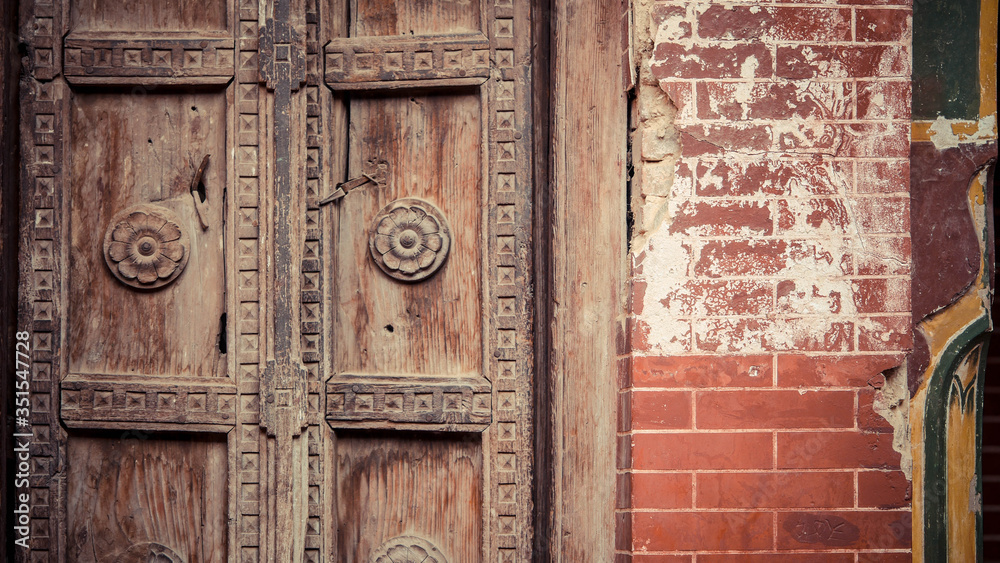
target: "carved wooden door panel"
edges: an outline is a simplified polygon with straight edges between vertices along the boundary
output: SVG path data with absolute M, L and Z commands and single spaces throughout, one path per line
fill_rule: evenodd
M 31 414 L 17 429 L 30 441 L 30 478 L 17 489 L 30 496 L 30 551 L 17 551 L 23 561 L 527 561 L 531 559 L 532 383 L 530 9 L 522 0 L 197 0 L 23 0 L 20 26 L 28 63 L 22 85 L 21 330 L 30 337 Z
M 328 139 L 345 139 L 334 146 L 335 169 L 364 182 L 331 204 L 324 229 L 332 246 L 323 268 L 330 292 L 330 330 L 325 334 L 332 371 L 326 385 L 327 438 L 334 444 L 330 523 L 336 527 L 337 561 L 423 560 L 415 554 L 429 553 L 438 561 L 531 561 L 531 246 L 529 4 L 520 0 L 356 0 L 330 6 L 344 18 L 322 29 L 326 82 L 335 116 Z M 407 547 L 414 555 L 397 559 Z

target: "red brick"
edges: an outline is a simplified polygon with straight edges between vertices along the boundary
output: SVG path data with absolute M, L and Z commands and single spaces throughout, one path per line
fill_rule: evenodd
M 904 234 L 909 232 L 910 226 L 909 199 L 894 197 L 866 197 L 855 200 L 854 208 L 856 224 L 862 233 L 879 233 L 894 234 L 899 233 Z
M 696 398 L 696 426 L 701 429 L 837 428 L 854 428 L 854 391 L 813 391 L 802 393 L 796 390 L 741 390 L 737 391 L 698 391 Z
M 633 515 L 633 540 L 635 546 L 642 546 L 649 551 L 672 551 L 703 550 L 708 551 L 742 549 L 766 549 L 772 547 L 773 537 L 772 514 L 763 512 L 640 512 Z
M 910 73 L 910 52 L 903 46 L 874 45 L 868 46 L 840 46 L 806 45 L 790 47 L 778 47 L 776 58 L 776 73 L 779 78 L 798 79 L 825 78 L 908 77 Z
M 633 426 L 637 429 L 674 429 L 691 428 L 691 394 L 687 392 L 673 391 L 637 391 L 632 394 L 632 408 Z
M 910 177 L 910 166 L 908 160 L 887 160 L 885 161 L 858 161 L 857 166 L 857 184 L 856 189 L 858 193 L 904 193 L 909 191 Z
M 616 475 L 616 487 L 615 492 L 616 496 L 615 509 L 627 509 L 631 508 L 633 504 L 632 499 L 633 484 L 632 473 L 627 471 L 619 471 Z
M 635 563 L 688 563 L 692 561 L 692 556 L 686 555 L 649 554 L 645 554 L 635 553 L 632 557 L 632 561 Z
M 773 342 L 769 341 L 769 336 L 774 333 L 775 321 L 770 319 L 750 318 L 713 318 L 696 320 L 693 327 L 695 346 L 699 351 L 738 353 L 747 351 L 768 350 L 773 349 Z
M 910 308 L 910 283 L 908 279 L 891 278 L 853 280 L 852 285 L 854 303 L 859 313 L 879 313 L 908 312 Z
M 855 468 L 899 469 L 900 454 L 893 450 L 892 443 L 893 435 L 885 433 L 872 434 L 853 431 L 817 431 L 815 432 L 778 432 L 777 439 L 778 468 L 828 469 Z
M 744 123 L 699 125 L 681 125 L 677 127 L 681 146 L 681 153 L 682 157 L 721 156 L 734 153 L 754 154 L 770 150 L 772 146 L 772 128 L 762 124 L 742 122 Z
M 649 350 L 649 346 L 648 337 L 650 328 L 648 324 L 640 319 L 630 317 L 628 320 L 629 341 L 631 342 L 633 350 L 638 351 L 644 351 Z
M 698 559 L 699 563 L 854 563 L 854 555 L 850 553 L 800 553 L 769 554 L 756 553 L 726 554 L 699 554 Z
M 865 553 L 863 552 L 858 554 L 858 563 L 912 563 L 913 559 L 912 552 L 907 551 L 905 552 L 871 552 Z
M 669 509 L 688 508 L 692 507 L 692 475 L 687 473 L 634 473 L 633 480 L 632 508 L 641 509 Z
M 776 293 L 777 309 L 780 313 L 791 314 L 814 314 L 821 313 L 838 314 L 842 312 L 844 296 L 842 291 L 825 287 L 821 290 L 816 284 L 806 281 L 782 280 L 777 285 Z M 837 285 L 833 287 L 841 287 Z
M 899 351 L 911 349 L 913 344 L 912 334 L 911 317 L 874 317 L 866 318 L 859 326 L 858 347 L 860 351 Z
M 636 356 L 633 360 L 633 383 L 638 387 L 759 387 L 772 385 L 772 356 L 752 355 L 750 356 L 680 356 L 660 357 Z
M 856 41 L 865 43 L 872 42 L 899 42 L 910 38 L 912 24 L 910 10 L 886 9 L 856 9 Z
M 636 553 L 632 555 L 632 561 L 635 563 L 688 563 L 692 561 L 692 557 L 687 555 L 676 555 L 654 554 L 644 554 Z
M 778 351 L 797 351 L 844 352 L 853 350 L 854 323 L 842 321 L 832 321 L 814 318 L 786 318 L 781 321 L 782 332 L 774 337 L 777 341 L 772 343 L 768 348 Z
M 824 240 L 789 240 L 788 245 L 788 257 L 796 264 L 803 267 L 824 267 L 832 265 L 838 265 L 842 273 L 846 275 L 851 272 L 850 261 L 850 239 L 829 238 Z
M 678 113 L 677 117 L 681 119 L 693 117 L 694 111 L 691 102 L 693 96 L 692 92 L 693 90 L 690 82 L 662 80 L 658 82 L 660 89 L 668 96 L 671 102 L 677 107 Z
M 900 365 L 903 358 L 899 355 L 843 356 L 812 356 L 801 354 L 783 354 L 778 356 L 777 373 L 778 386 L 795 388 L 800 387 L 827 386 L 844 387 L 867 387 L 870 381 L 886 370 Z
M 795 118 L 842 119 L 851 117 L 847 114 L 848 104 L 843 104 L 844 108 L 840 115 L 833 115 L 830 109 L 837 102 L 851 97 L 850 84 L 842 82 L 814 83 L 804 90 L 791 83 L 756 83 L 751 86 L 748 94 L 742 94 L 743 90 L 748 88 L 745 83 L 719 82 L 704 82 L 697 83 L 698 99 L 698 117 L 702 119 L 717 119 L 736 120 L 759 119 L 785 120 Z
M 633 279 L 631 286 L 632 289 L 630 298 L 631 304 L 629 308 L 632 314 L 637 315 L 641 315 L 644 307 L 645 294 L 647 287 L 647 282 L 643 280 L 639 280 Z
M 620 435 L 616 437 L 616 468 L 622 470 L 631 469 L 633 465 L 632 452 L 632 441 L 633 435 Z
M 668 23 L 668 26 L 676 31 L 673 35 L 660 39 L 675 40 L 691 38 L 691 22 L 685 21 L 687 17 L 687 9 L 683 6 L 671 6 L 660 4 L 655 4 L 650 10 L 650 21 L 654 30 L 661 27 L 664 23 Z M 669 25 L 675 21 L 677 25 Z M 658 33 L 656 37 L 660 37 Z
M 838 0 L 838 3 L 849 5 L 889 5 L 912 6 L 912 0 Z M 813 0 L 805 0 L 809 2 Z
M 780 473 L 698 473 L 697 478 L 697 489 L 696 506 L 700 508 L 844 508 L 854 506 L 854 478 L 851 472 L 823 473 L 801 473 L 784 472 Z
M 834 512 L 794 512 L 778 514 L 778 549 L 795 550 L 822 547 L 838 548 L 875 549 L 897 549 L 911 547 L 911 517 L 909 511 L 836 511 Z
M 724 315 L 762 315 L 770 313 L 772 309 L 772 303 L 773 285 L 769 282 L 754 280 L 741 280 L 707 281 L 699 280 L 686 283 L 685 290 L 694 297 L 693 314 L 713 316 Z
M 716 277 L 743 276 L 770 276 L 778 273 L 786 266 L 788 243 L 783 240 L 732 240 L 728 241 L 707 241 L 701 249 L 699 260 L 694 264 L 695 276 Z
M 632 520 L 630 512 L 619 512 L 615 514 L 615 549 L 621 551 L 629 550 L 632 545 L 633 536 L 632 531 Z
M 871 388 L 858 390 L 858 397 L 859 401 L 858 410 L 858 427 L 862 430 L 872 432 L 893 432 L 893 427 L 885 418 L 874 410 L 874 401 L 877 394 L 881 391 Z
M 909 154 L 910 146 L 910 128 L 907 122 L 864 122 L 837 126 L 841 128 L 842 134 L 841 143 L 837 151 L 838 156 L 851 157 L 904 158 Z
M 643 433 L 633 435 L 634 469 L 642 470 L 751 469 L 766 469 L 772 467 L 772 435 L 766 432 L 742 432 L 738 433 L 679 433 L 651 434 Z
M 863 252 L 857 255 L 857 275 L 908 275 L 911 271 L 911 239 L 907 237 L 877 237 L 867 236 L 866 241 L 866 247 Z
M 741 6 L 725 7 L 716 5 L 706 8 L 698 17 L 698 35 L 702 38 L 716 40 L 749 40 L 771 42 L 812 42 L 849 41 L 851 37 L 851 11 L 846 9 Z
M 631 431 L 633 426 L 632 406 L 633 402 L 631 390 L 618 393 L 618 408 L 616 409 L 617 415 L 617 431 L 622 433 Z
M 772 76 L 773 69 L 770 49 L 764 44 L 746 44 L 731 46 L 689 46 L 681 43 L 659 42 L 654 49 L 651 67 L 654 78 L 659 79 L 671 78 L 700 79 L 748 78 L 742 76 L 742 70 L 750 58 L 754 58 L 756 62 L 754 78 L 768 78 Z
M 858 473 L 858 502 L 861 507 L 883 508 L 900 508 L 909 504 L 911 497 L 911 484 L 901 471 L 863 471 Z
M 700 160 L 696 168 L 696 194 L 700 196 L 749 196 L 761 194 L 772 195 L 788 195 L 793 191 L 816 195 L 846 193 L 851 179 L 849 164 L 846 169 L 841 163 L 817 156 L 809 159 L 781 160 L 757 158 L 749 160 L 724 159 L 718 160 Z
M 769 235 L 773 233 L 773 223 L 770 209 L 767 202 L 751 201 L 702 200 L 698 201 L 687 200 L 681 204 L 669 226 L 670 233 L 694 236 L 710 236 L 739 235 L 746 236 Z
M 844 132 L 849 126 L 838 123 L 832 123 L 813 120 L 804 121 L 799 120 L 784 123 L 782 127 L 778 128 L 778 134 L 770 150 L 800 153 L 827 154 L 839 154 L 843 152 L 839 147 L 843 142 Z
M 911 116 L 911 87 L 908 81 L 891 80 L 891 81 L 858 81 L 857 108 L 858 119 L 867 120 L 894 119 L 899 120 L 909 120 Z
M 773 287 L 770 282 L 754 280 L 728 280 L 722 281 L 700 280 L 691 280 L 666 295 L 660 302 L 666 312 L 673 316 L 707 315 L 711 316 L 724 315 L 761 315 L 769 313 L 772 309 L 772 299 Z
M 826 198 L 822 199 L 802 199 L 778 200 L 778 233 L 804 236 L 820 234 L 846 234 L 850 229 L 850 217 L 844 200 L 840 198 Z
M 631 356 L 620 357 L 617 362 L 617 370 L 619 389 L 626 389 L 632 387 L 631 376 L 632 372 L 631 361 Z

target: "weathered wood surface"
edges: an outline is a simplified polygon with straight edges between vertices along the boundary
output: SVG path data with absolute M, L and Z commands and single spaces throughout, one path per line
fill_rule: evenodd
M 481 17 L 482 7 L 478 1 L 460 2 L 443 1 L 433 2 L 405 2 L 394 0 L 358 0 L 351 5 L 357 10 L 351 22 L 351 37 L 444 34 L 464 33 L 483 31 Z
M 475 379 L 461 378 L 416 378 L 412 377 L 376 378 L 369 376 L 355 376 L 350 378 L 338 377 L 327 383 L 327 419 L 337 427 L 350 427 L 363 424 L 367 427 L 393 428 L 395 423 L 449 424 L 448 428 L 457 429 L 459 424 L 485 425 L 492 421 L 492 396 L 490 382 L 482 378 Z M 508 393 L 502 396 L 502 407 L 508 409 L 513 407 Z
M 74 33 L 64 40 L 64 75 L 71 84 L 134 84 L 136 78 L 149 79 L 159 78 L 163 83 L 176 82 L 178 78 L 198 77 L 200 83 L 225 85 L 232 77 L 234 70 L 234 41 L 231 34 L 218 34 L 210 35 L 203 33 L 199 36 L 186 38 L 147 38 L 124 35 L 115 36 L 105 32 L 90 33 Z
M 621 82 L 621 2 L 601 1 L 584 8 L 557 1 L 553 6 L 553 165 L 553 319 L 552 407 L 554 415 L 554 443 L 553 524 L 550 537 L 554 561 L 613 561 L 615 530 L 614 513 L 617 392 L 615 328 L 624 313 L 623 301 L 626 261 L 625 215 L 626 101 Z
M 195 30 L 223 30 L 230 29 L 227 16 L 231 9 L 226 0 L 206 0 L 175 2 L 165 2 L 161 0 L 131 0 L 125 3 L 118 0 L 76 0 L 69 3 L 70 28 L 74 31 L 110 31 L 183 33 Z
M 481 294 L 482 290 L 482 174 L 480 101 L 475 93 L 444 93 L 438 94 L 355 97 L 351 102 L 350 177 L 358 176 L 381 163 L 387 164 L 387 184 L 356 189 L 338 204 L 340 222 L 336 233 L 335 286 L 337 292 L 335 326 L 336 349 L 335 372 L 365 374 L 478 375 L 482 368 Z M 401 197 L 418 197 L 437 205 L 451 226 L 452 248 L 439 272 L 418 284 L 404 284 L 385 275 L 372 261 L 369 248 L 369 232 L 376 214 L 387 204 Z
M 333 90 L 346 90 L 416 87 L 432 84 L 437 87 L 447 85 L 456 86 L 481 84 L 488 78 L 490 67 L 489 41 L 484 34 L 472 34 L 435 36 L 367 37 L 334 39 L 326 47 L 326 81 Z
M 220 562 L 227 560 L 227 464 L 226 441 L 216 439 L 198 439 L 189 435 L 176 439 L 134 432 L 125 432 L 102 436 L 71 436 L 68 447 L 68 485 L 67 560 L 81 563 L 115 561 L 126 563 L 151 561 Z
M 77 93 L 73 96 L 71 131 L 72 142 L 71 239 L 69 294 L 69 362 L 71 373 L 165 375 L 216 377 L 226 373 L 220 346 L 220 319 L 225 310 L 224 196 L 226 188 L 226 96 L 214 93 L 152 93 L 142 96 L 114 93 Z M 170 210 L 180 219 L 180 227 L 190 240 L 190 255 L 186 267 L 173 283 L 156 290 L 137 290 L 116 279 L 105 260 L 103 248 L 106 231 L 116 214 L 137 205 L 151 203 Z M 190 191 L 190 182 L 206 153 L 214 158 L 204 174 L 209 229 L 202 231 Z M 255 218 L 247 218 L 242 228 L 257 229 Z
M 450 434 L 437 436 L 426 434 L 387 434 L 345 433 L 337 438 L 337 512 L 340 524 L 337 539 L 339 550 L 337 560 L 344 563 L 369 563 L 369 555 L 384 542 L 398 536 L 416 535 L 435 545 L 450 563 L 481 561 L 483 460 L 480 435 Z
M 17 329 L 18 280 L 19 192 L 18 132 L 20 120 L 18 103 L 19 91 L 20 58 L 17 42 L 17 2 L 4 2 L 0 7 L 0 31 L 7 40 L 0 43 L 0 137 L 0 143 L 5 149 L 0 157 L 0 350 L 15 350 L 15 333 Z M 0 412 L 2 416 L 0 446 L 4 452 L 12 451 L 12 414 L 8 410 L 13 403 L 11 396 L 14 391 L 13 381 L 6 376 L 0 394 Z M 12 544 L 7 539 L 14 525 L 9 519 L 9 514 L 7 510 L 0 518 L 0 545 L 7 546 Z M 3 483 L 9 483 L 8 474 L 13 467 L 5 454 L 0 461 L 0 477 Z M 12 556 L 5 546 L 0 552 L 5 560 L 13 560 Z M 14 499 L 14 491 L 9 489 L 5 498 Z
M 185 560 L 317 560 L 325 553 L 345 561 L 420 534 L 452 562 L 529 560 L 532 548 L 532 150 L 530 5 L 526 2 L 396 2 L 360 0 L 349 10 L 345 3 L 168 2 L 56 1 L 38 6 L 22 0 L 27 14 L 21 26 L 33 65 L 23 118 L 28 223 L 23 268 L 32 280 L 23 287 L 21 316 L 35 328 L 39 389 L 35 431 L 41 461 L 32 482 L 38 521 L 48 531 L 32 541 L 52 559 L 80 560 L 177 554 Z M 151 204 L 169 208 L 190 238 L 190 258 L 182 274 L 155 291 L 130 289 L 108 270 L 102 243 L 110 220 L 126 207 Z M 452 245 L 442 269 L 423 281 L 407 284 L 388 278 L 370 261 L 369 234 L 374 216 L 387 202 L 404 197 L 421 197 L 441 208 L 451 227 Z M 384 76 L 366 92 L 342 94 L 324 84 L 324 43 L 349 35 L 356 39 L 412 46 L 414 59 L 423 45 L 458 77 L 430 78 L 414 91 L 406 76 Z M 402 395 L 402 409 L 429 394 L 434 418 L 329 420 L 328 375 L 334 387 L 349 375 L 360 382 L 344 391 L 392 406 L 391 395 Z M 259 53 L 259 24 L 270 19 L 290 22 L 294 33 L 269 38 L 292 42 L 291 56 L 305 55 L 306 79 L 283 100 L 260 84 L 261 69 L 273 68 L 280 48 Z M 302 389 L 268 388 L 264 367 L 278 352 L 291 354 L 287 365 L 303 364 L 306 380 Z M 165 482 L 204 492 L 209 502 L 167 517 L 159 513 Z M 383 175 L 383 183 L 358 188 L 329 208 L 317 203 L 334 185 L 365 171 Z M 181 520 L 223 522 L 202 535 L 212 551 L 192 555 L 190 538 L 181 534 Z M 182 431 L 176 440 L 154 435 L 134 446 L 81 431 Z M 204 230 L 190 192 L 191 179 L 206 154 L 212 155 L 203 182 L 207 195 Z M 283 428 L 302 428 L 293 440 L 277 440 L 263 429 L 271 412 Z M 276 198 L 278 164 L 289 167 L 291 198 Z M 380 435 L 342 430 L 346 424 L 379 425 L 394 432 Z M 188 438 L 198 433 L 230 436 L 206 449 Z M 289 345 L 276 346 L 280 317 L 291 329 Z M 289 268 L 275 271 L 277 249 L 289 250 Z M 458 49 L 445 38 L 458 35 L 477 38 Z M 476 57 L 489 48 L 489 81 Z M 106 551 L 127 542 L 143 544 L 126 553 Z M 386 376 L 435 379 L 385 384 Z M 218 54 L 233 45 L 233 65 Z M 288 154 L 276 152 L 277 140 L 288 140 Z M 92 484 L 99 472 L 112 484 Z M 289 127 L 275 140 L 278 121 Z M 106 508 L 113 496 L 127 504 Z

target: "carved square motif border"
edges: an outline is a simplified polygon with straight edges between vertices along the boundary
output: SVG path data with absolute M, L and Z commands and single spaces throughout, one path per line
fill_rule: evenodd
M 531 501 L 533 422 L 530 392 L 533 381 L 532 318 L 533 306 L 525 289 L 532 284 L 531 261 L 532 179 L 530 90 L 531 66 L 517 62 L 530 60 L 530 4 L 525 0 L 490 0 L 487 25 L 493 64 L 492 79 L 488 82 L 490 199 L 497 212 L 489 214 L 488 236 L 490 324 L 487 328 L 493 361 L 489 368 L 493 397 L 493 423 L 489 430 L 492 513 L 496 514 L 487 533 L 491 562 L 530 561 L 532 548 Z

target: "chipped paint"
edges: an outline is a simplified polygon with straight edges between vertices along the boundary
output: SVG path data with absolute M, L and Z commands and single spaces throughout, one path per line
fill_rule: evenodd
M 933 143 L 938 151 L 950 148 L 955 148 L 964 143 L 983 144 L 995 142 L 997 138 L 996 114 L 981 118 L 976 122 L 962 120 L 946 119 L 940 116 L 926 127 L 926 139 Z M 923 129 L 915 122 L 914 127 L 915 132 Z
M 901 470 L 909 481 L 913 479 L 913 464 L 911 434 L 909 419 L 909 410 L 910 397 L 907 382 L 907 370 L 905 364 L 884 372 L 885 382 L 881 388 L 875 395 L 873 409 L 887 421 L 893 427 L 893 449 L 901 455 Z

